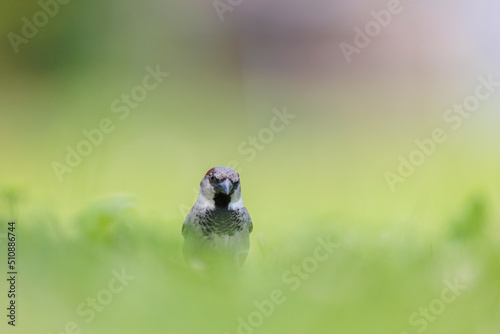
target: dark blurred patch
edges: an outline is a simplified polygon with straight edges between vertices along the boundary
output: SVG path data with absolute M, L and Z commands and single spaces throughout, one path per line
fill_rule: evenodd
M 8 21 L 0 25 L 0 33 L 5 36 L 12 33 L 24 39 L 23 43 L 12 45 L 10 38 L 3 38 L 1 43 L 2 47 L 0 53 L 10 68 L 33 72 L 49 72 L 57 70 L 79 68 L 83 65 L 93 64 L 97 61 L 101 60 L 107 46 L 106 42 L 108 27 L 112 20 L 110 16 L 114 3 L 113 1 L 99 2 L 95 1 L 80 4 L 76 2 L 71 2 L 63 5 L 59 4 L 53 15 L 49 16 L 35 1 L 30 7 L 23 3 L 9 5 L 7 9 L 11 14 Z M 45 24 L 34 24 L 34 17 L 41 13 L 48 18 Z M 25 35 L 28 30 L 30 35 Z

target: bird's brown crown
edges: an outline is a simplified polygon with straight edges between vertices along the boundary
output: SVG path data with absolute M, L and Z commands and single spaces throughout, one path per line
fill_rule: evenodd
M 205 177 L 211 178 L 212 177 L 216 179 L 217 180 L 221 181 L 227 178 L 228 179 L 233 183 L 235 183 L 239 181 L 239 174 L 233 169 L 228 167 L 218 166 L 220 167 L 216 167 L 209 169 L 205 175 Z

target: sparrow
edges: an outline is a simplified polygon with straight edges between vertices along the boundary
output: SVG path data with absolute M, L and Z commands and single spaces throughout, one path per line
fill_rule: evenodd
M 196 267 L 203 268 L 211 267 L 218 260 L 241 268 L 247 257 L 250 243 L 249 236 L 253 229 L 253 224 L 249 214 L 242 201 L 240 179 L 239 174 L 234 170 L 228 167 L 214 167 L 207 171 L 200 183 L 198 200 L 188 214 L 182 226 L 182 234 L 184 238 L 183 254 L 187 262 Z

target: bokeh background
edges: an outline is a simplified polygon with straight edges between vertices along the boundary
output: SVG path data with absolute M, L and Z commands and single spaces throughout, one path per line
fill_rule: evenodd
M 278 333 L 328 332 L 337 333 L 499 333 L 500 228 L 499 87 L 455 130 L 442 118 L 446 111 L 475 93 L 480 77 L 500 81 L 500 28 L 497 16 L 500 5 L 493 1 L 400 1 L 400 12 L 347 62 L 340 43 L 354 44 L 356 30 L 375 20 L 371 11 L 388 10 L 388 1 L 287 0 L 255 1 L 95 1 L 63 3 L 43 1 L 3 2 L 0 6 L 0 219 L 0 254 L 5 260 L 7 221 L 16 220 L 18 228 L 19 292 L 18 328 L 8 327 L 2 314 L 2 332 L 61 333 L 69 321 L 77 321 L 82 333 Z M 185 266 L 181 256 L 182 239 L 180 228 L 187 212 L 196 200 L 198 183 L 208 168 L 229 164 L 241 173 L 244 201 L 254 221 L 250 259 L 242 272 L 198 273 Z M 428 139 L 436 128 L 444 128 L 447 138 L 414 172 L 391 190 L 385 173 L 397 173 L 401 156 L 407 158 L 418 148 L 413 141 Z M 281 277 L 313 254 L 318 237 L 330 237 L 341 245 L 333 256 L 318 266 L 296 291 L 291 291 Z M 76 312 L 77 306 L 106 288 L 114 270 L 125 268 L 136 278 L 88 323 Z M 98 128 L 103 119 L 109 119 L 114 127 L 61 181 L 54 169 L 54 162 L 66 164 L 67 147 L 74 149 L 87 137 L 81 132 Z M 468 288 L 424 327 L 410 323 L 410 316 L 440 297 L 445 280 L 458 280 Z M 143 84 L 150 67 L 170 74 L 126 115 L 114 112 L 113 103 Z M 255 309 L 254 302 L 268 298 L 273 289 L 285 290 L 287 299 L 257 326 L 238 329 L 239 317 L 246 319 Z M 276 114 L 286 112 L 294 117 L 269 139 L 267 130 Z M 262 139 L 254 155 L 246 153 L 259 133 Z M 7 306 L 6 281 L 2 278 L 0 303 Z M 25 40 L 12 43 L 15 34 Z M 24 28 L 35 20 L 39 26 Z

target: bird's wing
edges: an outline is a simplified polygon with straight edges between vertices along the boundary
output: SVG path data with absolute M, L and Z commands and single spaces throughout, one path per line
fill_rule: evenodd
M 192 209 L 188 214 L 182 226 L 182 234 L 185 239 L 188 235 L 190 235 L 193 229 L 192 222 L 193 218 L 192 211 Z
M 240 221 L 244 223 L 248 223 L 249 234 L 250 233 L 251 233 L 253 229 L 253 224 L 250 215 L 248 211 L 245 207 L 238 209 L 238 214 Z

